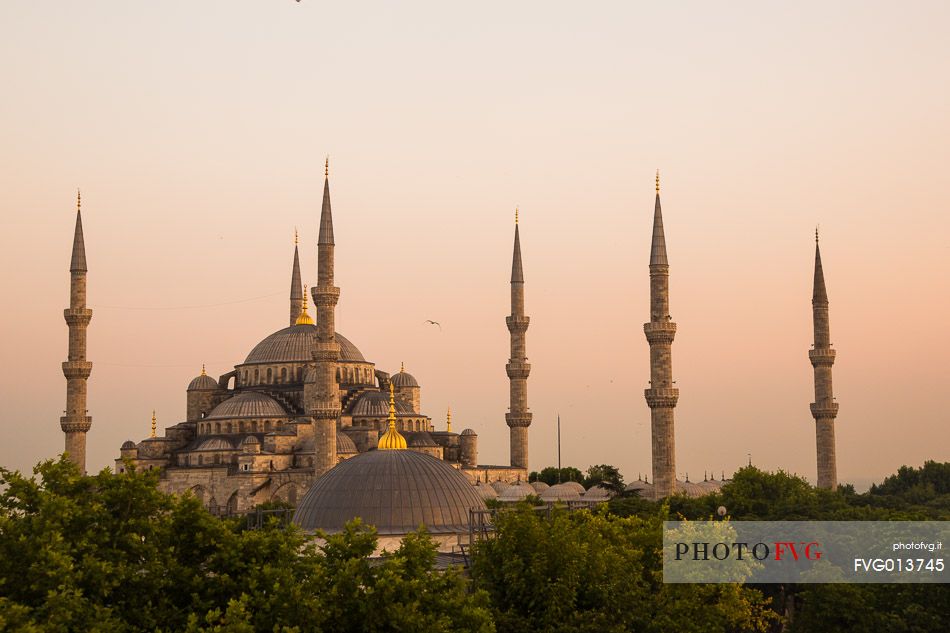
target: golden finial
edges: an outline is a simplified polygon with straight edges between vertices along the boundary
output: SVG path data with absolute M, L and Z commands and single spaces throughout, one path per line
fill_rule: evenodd
M 295 227 L 294 232 L 294 243 L 296 247 L 298 244 L 298 232 L 297 227 Z
M 308 306 L 307 297 L 307 286 L 303 285 L 303 295 L 301 299 L 301 312 L 298 316 L 295 322 L 295 325 L 313 325 L 314 321 L 307 311 Z
M 328 172 L 329 168 L 328 166 L 329 160 L 329 156 L 327 155 L 325 159 L 325 177 L 329 178 L 328 177 Z
M 77 211 L 81 211 L 81 192 L 79 188 L 77 188 Z
M 515 216 L 515 220 L 516 226 L 519 222 L 519 211 L 518 207 L 516 207 Z
M 154 409 L 153 411 L 151 421 L 151 438 L 156 438 L 156 429 L 157 425 L 156 418 L 156 413 Z
M 452 432 L 451 425 L 451 410 L 450 405 L 447 409 L 447 432 L 451 433 Z
M 656 193 L 659 194 L 660 192 L 660 178 L 659 169 L 657 169 L 656 172 L 655 183 Z
M 396 420 L 394 390 L 394 386 L 391 381 L 389 385 L 390 389 L 388 424 L 388 430 L 380 437 L 377 448 L 380 450 L 396 450 L 407 449 L 407 443 L 405 439 L 396 429 Z
M 206 368 L 204 362 L 202 365 L 201 376 L 206 376 Z
M 816 245 L 819 241 L 819 229 L 820 225 L 816 225 L 815 234 Z
M 405 371 L 404 366 L 404 362 L 401 362 L 401 366 L 400 373 L 404 373 Z

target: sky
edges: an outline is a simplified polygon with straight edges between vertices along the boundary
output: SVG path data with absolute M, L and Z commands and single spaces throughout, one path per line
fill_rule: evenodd
M 481 463 L 508 463 L 507 328 L 514 208 L 520 207 L 529 330 L 530 467 L 556 463 L 556 415 L 562 419 L 562 462 L 579 466 L 616 464 L 629 481 L 650 470 L 648 347 L 641 326 L 649 317 L 648 265 L 656 168 L 660 168 L 674 321 L 673 370 L 681 395 L 675 414 L 677 474 L 694 480 L 752 463 L 816 478 L 810 314 L 815 229 L 818 224 L 831 312 L 839 480 L 863 487 L 905 465 L 950 460 L 950 91 L 947 3 L 610 2 L 350 3 L 282 0 L 37 2 L 8 0 L 0 5 L 0 256 L 3 335 L 0 351 L 0 466 L 24 470 L 64 449 L 59 417 L 65 405 L 66 307 L 77 186 L 82 189 L 90 308 L 88 469 L 110 467 L 123 440 L 147 438 L 153 408 L 162 427 L 184 420 L 186 386 L 205 363 L 213 376 L 230 371 L 262 338 L 286 325 L 294 227 L 300 232 L 304 282 L 314 283 L 324 157 L 329 155 L 336 242 L 337 328 L 383 371 L 405 366 L 422 384 L 422 408 L 441 430 L 450 404 L 455 428 L 477 430 Z

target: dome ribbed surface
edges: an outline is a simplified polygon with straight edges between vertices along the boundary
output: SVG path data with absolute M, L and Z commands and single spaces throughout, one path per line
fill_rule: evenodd
M 395 387 L 419 387 L 419 384 L 415 378 L 410 374 L 404 371 L 401 371 L 391 376 L 390 380 Z
M 389 412 L 389 396 L 379 391 L 370 391 L 360 395 L 350 410 L 350 414 L 354 416 L 387 417 Z M 394 404 L 397 415 L 415 415 L 410 406 L 397 399 Z
M 535 491 L 539 494 L 551 487 L 545 482 L 541 481 L 530 482 L 530 484 Z
M 341 431 L 338 431 L 336 435 L 337 454 L 357 454 L 358 450 L 352 439 L 347 435 Z
M 540 498 L 545 501 L 573 501 L 580 500 L 581 496 L 576 489 L 566 484 L 558 484 L 545 490 L 540 494 Z
M 218 383 L 212 377 L 205 374 L 203 374 L 194 378 L 189 384 L 187 389 L 188 391 L 197 390 L 214 390 L 218 388 Z
M 122 444 L 121 449 L 123 450 L 134 449 L 136 448 L 136 444 L 132 441 L 131 440 L 127 440 Z
M 323 530 L 331 533 L 341 531 L 347 522 L 359 516 L 367 524 L 375 526 L 379 535 L 401 535 L 425 526 L 430 533 L 437 534 L 468 532 L 469 510 L 473 508 L 485 509 L 484 501 L 462 474 L 443 461 L 425 454 L 406 450 L 374 450 L 341 462 L 314 482 L 294 513 L 294 523 L 306 530 Z
M 503 501 L 519 501 L 524 499 L 528 496 L 537 494 L 534 488 L 525 482 L 519 482 L 510 486 L 499 492 L 499 499 Z
M 223 437 L 212 437 L 202 442 L 195 450 L 202 451 L 225 450 L 234 450 L 235 447 L 230 440 Z
M 424 431 L 405 433 L 409 436 L 408 443 L 409 447 L 426 448 L 436 448 L 439 446 L 428 432 Z
M 467 428 L 462 431 L 460 435 L 463 436 L 477 436 L 477 434 L 474 430 L 470 428 Z
M 585 490 L 584 486 L 578 482 L 570 481 L 557 485 L 569 487 L 575 490 L 579 494 L 584 494 Z
M 277 401 L 267 395 L 255 392 L 244 392 L 226 400 L 214 408 L 206 419 L 240 418 L 285 416 L 288 414 Z
M 317 329 L 315 325 L 307 324 L 289 326 L 274 333 L 264 339 L 254 347 L 245 360 L 243 364 L 260 363 L 307 362 L 312 361 L 312 351 L 316 343 Z M 366 362 L 360 351 L 347 339 L 337 332 L 334 337 L 340 348 L 340 360 L 347 361 Z

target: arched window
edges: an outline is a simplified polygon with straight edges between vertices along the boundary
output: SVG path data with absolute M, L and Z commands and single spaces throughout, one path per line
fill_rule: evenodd
M 259 369 L 257 368 L 255 368 L 254 373 L 254 382 L 256 385 L 259 381 Z
M 239 421 L 238 425 L 238 429 L 239 433 L 244 433 L 245 429 L 245 426 L 244 421 Z
M 214 455 L 214 464 L 217 465 L 220 463 L 220 455 L 216 455 L 218 454 Z
M 228 422 L 226 426 L 226 432 L 230 434 L 231 432 L 232 434 L 233 427 L 231 422 Z
M 257 421 L 252 421 L 251 424 L 251 432 L 253 433 L 257 433 L 258 429 L 258 425 Z
M 272 380 L 272 370 L 271 368 L 267 368 L 266 375 L 266 382 L 271 384 Z
M 200 455 L 198 457 L 198 464 L 199 466 L 203 465 L 203 457 L 204 456 Z
M 264 432 L 268 434 L 271 430 L 271 422 L 269 421 L 265 421 L 264 424 Z
M 215 431 L 216 433 L 220 433 L 221 431 L 221 424 L 222 423 L 219 422 L 215 423 Z

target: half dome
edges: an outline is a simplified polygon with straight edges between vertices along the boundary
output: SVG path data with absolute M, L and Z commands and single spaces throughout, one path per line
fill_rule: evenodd
M 450 534 L 467 532 L 469 528 L 469 509 L 485 509 L 483 500 L 463 474 L 443 461 L 423 453 L 404 450 L 372 450 L 341 462 L 314 482 L 294 513 L 293 522 L 305 530 L 321 530 L 331 533 L 342 531 L 346 523 L 357 517 L 367 524 L 374 526 L 380 535 L 402 535 L 416 530 L 423 524 L 431 534 Z
M 264 394 L 256 392 L 243 392 L 217 405 L 205 419 L 228 419 L 241 418 L 287 416 L 288 414 L 276 400 Z

